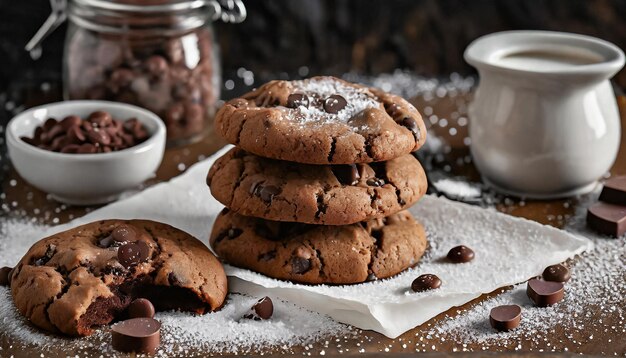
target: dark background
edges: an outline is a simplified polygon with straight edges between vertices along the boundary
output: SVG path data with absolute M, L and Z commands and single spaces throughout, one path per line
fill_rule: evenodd
M 367 74 L 390 72 L 397 68 L 407 69 L 426 76 L 448 75 L 451 71 L 469 75 L 473 70 L 462 59 L 463 50 L 474 38 L 496 31 L 519 29 L 537 29 L 576 32 L 596 36 L 613 42 L 622 48 L 626 48 L 626 1 L 621 0 L 331 0 L 244 0 L 250 14 L 244 23 L 236 25 L 217 23 L 216 29 L 221 47 L 225 79 L 237 79 L 236 72 L 241 66 L 255 73 L 255 85 L 268 79 L 278 77 L 296 77 L 300 74 L 342 74 L 349 71 Z M 46 81 L 53 89 L 60 85 L 63 44 L 66 26 L 60 28 L 44 43 L 42 59 L 35 61 L 23 50 L 23 46 L 45 20 L 50 11 L 47 0 L 0 0 L 0 92 L 19 89 Z M 622 72 L 616 80 L 622 88 L 626 87 L 626 75 Z

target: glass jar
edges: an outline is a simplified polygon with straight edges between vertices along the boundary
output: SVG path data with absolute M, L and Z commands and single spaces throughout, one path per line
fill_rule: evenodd
M 96 99 L 123 102 L 141 106 L 159 115 L 166 125 L 168 144 L 175 145 L 189 142 L 201 138 L 211 124 L 221 87 L 221 76 L 218 46 L 214 38 L 212 22 L 220 17 L 223 21 L 240 22 L 245 18 L 245 8 L 240 1 L 230 0 L 222 2 L 224 8 L 217 1 L 199 0 L 70 0 L 65 10 L 69 21 L 64 54 L 64 93 L 66 99 Z

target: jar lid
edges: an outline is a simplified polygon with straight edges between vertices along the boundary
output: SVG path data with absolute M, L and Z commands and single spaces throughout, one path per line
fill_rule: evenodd
M 239 23 L 245 20 L 247 13 L 245 6 L 241 0 L 70 0 L 72 5 L 88 7 L 93 9 L 118 12 L 141 13 L 154 13 L 181 12 L 205 8 L 212 12 L 211 19 L 214 21 L 219 20 L 230 23 Z M 61 24 L 67 19 L 67 0 L 50 0 L 51 8 L 52 12 L 42 26 L 24 48 L 31 53 L 40 47 L 41 43 Z

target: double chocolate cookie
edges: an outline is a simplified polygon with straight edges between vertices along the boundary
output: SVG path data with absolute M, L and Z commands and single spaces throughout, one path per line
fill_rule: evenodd
M 105 220 L 91 223 L 45 238 L 34 244 L 13 270 L 10 283 L 15 304 L 19 311 L 35 325 L 46 330 L 76 336 L 91 335 L 94 327 L 112 322 L 123 315 L 133 299 L 140 297 L 149 299 L 158 310 L 176 309 L 201 314 L 221 308 L 227 293 L 227 282 L 223 267 L 206 246 L 187 233 L 165 224 L 141 220 Z
M 406 210 L 385 218 L 343 226 L 325 226 L 294 223 L 276 222 L 242 216 L 225 208 L 215 221 L 210 240 L 211 244 L 216 253 L 229 264 L 259 272 L 273 278 L 311 284 L 351 284 L 390 277 L 416 264 L 423 254 L 427 246 L 424 228 Z
M 351 83 L 332 77 L 314 77 L 299 81 L 272 81 L 238 99 L 231 100 L 222 107 L 216 116 L 216 130 L 228 141 L 251 153 L 264 157 L 310 164 L 342 164 L 365 163 L 389 160 L 417 150 L 425 143 L 426 130 L 419 112 L 409 103 L 400 97 L 375 89 Z
M 207 179 L 213 196 L 227 207 L 242 215 L 258 217 L 270 220 L 331 225 L 346 225 L 374 218 L 384 217 L 409 207 L 425 194 L 427 183 L 425 174 L 419 162 L 410 154 L 385 162 L 362 164 L 316 166 L 269 159 L 250 154 L 238 148 L 234 148 L 216 161 L 210 170 Z

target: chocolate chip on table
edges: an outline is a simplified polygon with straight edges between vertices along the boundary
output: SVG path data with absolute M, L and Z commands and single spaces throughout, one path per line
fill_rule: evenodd
M 552 265 L 547 267 L 543 272 L 542 276 L 544 280 L 548 281 L 561 282 L 567 282 L 571 277 L 570 270 L 565 266 L 561 264 Z
M 599 200 L 608 203 L 617 205 L 626 206 L 626 176 L 619 176 L 608 179 L 604 184 Z
M 136 233 L 135 231 L 131 226 L 127 225 L 120 225 L 114 229 L 111 233 L 111 236 L 115 241 L 120 242 L 134 241 L 136 237 Z
M 564 285 L 562 282 L 546 281 L 534 278 L 528 281 L 527 288 L 527 295 L 538 307 L 546 307 L 554 304 L 562 300 L 564 296 Z
M 161 324 L 156 319 L 143 317 L 141 318 L 134 318 L 119 322 L 111 327 L 112 339 L 112 347 L 116 350 L 123 352 L 131 352 L 149 354 L 155 353 L 160 345 L 160 332 Z
M 503 305 L 492 308 L 490 312 L 490 323 L 492 327 L 498 331 L 509 331 L 514 329 L 520 325 L 521 319 L 521 307 L 517 305 Z
M 251 309 L 252 313 L 246 315 L 243 317 L 247 319 L 262 320 L 266 320 L 271 318 L 273 314 L 273 303 L 271 299 L 266 296 L 261 299 L 255 303 Z
M 287 101 L 287 107 L 292 108 L 297 108 L 302 106 L 303 107 L 308 108 L 309 104 L 309 99 L 307 95 L 306 94 L 298 93 L 293 93 L 288 96 Z
M 153 318 L 155 314 L 155 308 L 153 304 L 148 299 L 142 298 L 137 299 L 133 300 L 127 309 L 129 318 Z
M 419 276 L 413 281 L 411 285 L 411 289 L 415 292 L 422 292 L 439 288 L 442 282 L 439 277 L 433 274 L 424 274 Z
M 12 270 L 12 268 L 8 267 L 3 267 L 1 268 L 0 269 L 0 286 L 9 286 L 10 284 L 10 274 Z
M 291 261 L 292 271 L 293 273 L 298 274 L 303 274 L 310 270 L 311 266 L 311 263 L 309 259 L 302 257 L 298 256 L 294 256 Z
M 360 175 L 357 166 L 354 164 L 350 164 L 346 165 L 336 165 L 332 166 L 333 173 L 337 178 L 339 182 L 345 185 L 353 185 L 357 184 L 359 179 L 360 179 Z
M 119 261 L 123 266 L 127 268 L 145 261 L 148 259 L 149 253 L 149 247 L 146 243 L 142 241 L 138 241 L 125 244 L 119 247 L 117 255 Z
M 332 114 L 336 114 L 346 107 L 347 103 L 346 99 L 343 97 L 339 95 L 331 95 L 331 96 L 325 99 L 323 104 L 324 110 L 328 113 Z
M 473 250 L 463 245 L 459 245 L 450 249 L 446 257 L 451 261 L 455 263 L 464 263 L 472 261 L 474 259 L 475 255 Z
M 615 205 L 607 203 L 599 202 L 588 208 L 587 217 L 587 225 L 594 230 L 602 234 L 614 237 L 619 237 L 626 233 L 626 206 Z

